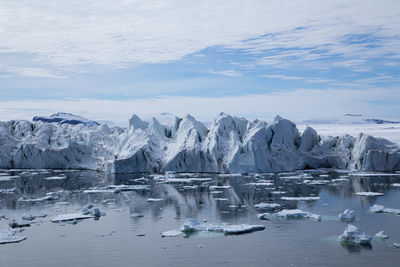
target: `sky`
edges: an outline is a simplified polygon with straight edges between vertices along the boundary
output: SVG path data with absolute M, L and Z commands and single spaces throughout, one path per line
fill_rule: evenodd
M 388 119 L 400 119 L 400 0 L 313 1 L 235 0 L 223 1 L 199 0 L 195 1 L 159 0 L 77 0 L 61 1 L 1 0 L 0 5 L 0 120 L 29 119 L 36 115 L 49 115 L 59 111 L 75 113 L 92 119 L 112 121 L 123 126 L 133 113 L 146 117 L 159 113 L 167 112 L 182 116 L 188 113 L 203 121 L 211 121 L 219 112 L 227 112 L 233 115 L 270 120 L 278 114 L 293 120 L 336 117 L 348 113 Z

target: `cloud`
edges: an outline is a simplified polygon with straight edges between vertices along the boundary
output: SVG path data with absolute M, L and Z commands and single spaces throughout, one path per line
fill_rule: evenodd
M 231 77 L 241 77 L 242 75 L 243 74 L 235 70 L 231 69 L 230 70 L 218 71 L 208 70 L 207 73 L 221 75 Z
M 268 79 L 273 79 L 290 80 L 302 80 L 305 78 L 296 76 L 282 75 L 261 75 L 261 77 L 270 78 Z
M 49 70 L 41 68 L 33 67 L 5 67 L 7 68 L 3 68 L 3 71 L 25 77 L 46 78 L 62 79 L 67 78 L 64 76 L 55 74 L 55 73 Z
M 0 4 L 0 53 L 20 53 L 35 56 L 37 60 L 59 66 L 74 66 L 83 64 L 100 65 L 116 68 L 145 63 L 159 63 L 170 62 L 211 47 L 226 49 L 237 49 L 249 54 L 261 54 L 258 63 L 284 66 L 294 60 L 310 61 L 337 55 L 349 58 L 376 58 L 385 56 L 400 57 L 400 17 L 398 13 L 400 2 L 396 0 L 388 1 L 365 0 L 341 1 L 300 0 L 283 3 L 279 0 L 264 1 L 238 0 L 224 1 L 204 0 L 196 1 L 128 0 L 122 1 L 102 0 L 78 0 L 60 1 L 2 0 Z
M 219 113 L 223 111 L 233 115 L 270 120 L 278 114 L 293 120 L 301 120 L 318 117 L 330 117 L 341 116 L 346 113 L 361 113 L 366 116 L 386 117 L 396 119 L 400 119 L 400 113 L 398 107 L 400 101 L 399 88 L 375 88 L 363 90 L 361 94 L 359 90 L 333 89 L 303 89 L 265 94 L 253 94 L 242 96 L 212 97 L 165 96 L 150 98 L 119 101 L 115 100 L 80 99 L 35 101 L 31 100 L 21 101 L 1 101 L 0 120 L 21 119 L 30 119 L 37 114 L 46 115 L 61 111 L 73 113 L 97 120 L 106 120 L 113 121 L 120 125 L 126 125 L 130 116 L 134 113 L 146 118 L 167 111 L 183 117 L 188 112 L 203 121 L 210 121 Z

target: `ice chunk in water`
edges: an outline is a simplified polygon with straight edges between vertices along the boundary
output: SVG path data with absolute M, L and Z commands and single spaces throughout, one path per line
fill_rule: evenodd
M 161 237 L 173 237 L 178 236 L 183 234 L 183 232 L 178 230 L 169 230 L 171 231 L 166 231 L 161 233 Z
M 357 192 L 356 194 L 360 196 L 372 197 L 375 196 L 381 196 L 385 194 L 378 192 Z
M 22 220 L 29 221 L 35 220 L 36 218 L 37 217 L 31 214 L 23 214 L 22 216 Z
M 282 200 L 293 201 L 311 201 L 318 200 L 321 198 L 319 197 L 281 197 Z
M 248 233 L 256 231 L 261 231 L 265 229 L 265 226 L 261 225 L 255 225 L 241 224 L 239 225 L 228 225 L 223 227 L 223 232 L 226 234 L 239 234 Z
M 69 214 L 61 214 L 56 216 L 49 220 L 52 222 L 60 222 L 69 221 L 85 219 L 93 218 L 95 216 L 89 215 L 85 215 L 78 213 L 73 213 Z
M 372 237 L 371 237 L 363 232 L 363 231 L 359 229 L 355 226 L 350 224 L 348 224 L 343 234 L 341 236 L 340 234 L 339 240 L 343 242 L 361 244 L 370 244 Z
M 382 239 L 387 239 L 390 237 L 383 231 L 381 231 L 379 232 L 374 236 L 381 238 Z
M 15 235 L 17 231 L 10 229 L 1 229 L 0 232 L 0 244 L 15 243 L 21 242 L 22 241 L 26 239 L 26 237 L 22 236 L 17 236 Z
M 285 209 L 275 213 L 266 213 L 260 214 L 259 213 L 258 218 L 264 220 L 268 220 L 274 218 L 297 219 L 310 218 L 319 221 L 321 221 L 321 216 L 319 215 L 303 211 L 299 209 Z
M 9 223 L 10 228 L 17 228 L 28 227 L 32 224 L 31 223 L 30 221 L 13 221 Z
M 339 214 L 339 219 L 342 221 L 348 221 L 353 220 L 355 219 L 355 215 L 353 210 L 347 209 L 343 212 L 344 213 Z
M 385 207 L 381 205 L 376 204 L 371 207 L 370 208 L 370 212 L 377 213 L 387 213 L 391 214 L 400 215 L 400 209 L 389 208 L 385 208 Z
M 282 205 L 275 203 L 270 203 L 260 202 L 262 203 L 255 204 L 254 207 L 258 209 L 275 209 L 280 207 Z
M 190 232 L 199 231 L 207 231 L 222 232 L 225 234 L 236 234 L 251 233 L 249 232 L 264 230 L 266 226 L 260 225 L 253 225 L 243 224 L 237 225 L 223 224 L 219 224 L 201 223 L 196 219 L 186 219 L 181 229 L 182 232 L 186 232 L 186 233 Z

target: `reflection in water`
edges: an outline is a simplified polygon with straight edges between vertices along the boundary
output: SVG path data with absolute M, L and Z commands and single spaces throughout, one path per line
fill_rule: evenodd
M 124 225 L 125 229 L 130 227 L 147 233 L 137 232 L 134 236 L 157 243 L 160 232 L 178 228 L 186 218 L 195 218 L 213 223 L 229 223 L 236 224 L 245 223 L 266 225 L 265 233 L 250 234 L 251 244 L 256 241 L 262 252 L 252 255 L 262 260 L 266 251 L 275 248 L 285 251 L 291 242 L 303 245 L 298 252 L 302 256 L 302 251 L 316 242 L 315 249 L 318 254 L 318 246 L 326 246 L 330 249 L 340 247 L 337 236 L 344 231 L 346 223 L 338 221 L 338 214 L 349 208 L 356 212 L 356 224 L 371 235 L 383 229 L 393 236 L 400 234 L 396 220 L 398 216 L 370 214 L 367 209 L 377 202 L 388 207 L 399 208 L 398 203 L 400 190 L 389 185 L 400 182 L 400 175 L 386 176 L 358 176 L 330 170 L 307 171 L 290 173 L 242 175 L 194 174 L 189 173 L 183 174 L 152 175 L 146 174 L 114 174 L 91 171 L 74 170 L 62 171 L 36 170 L 1 170 L 0 175 L 0 214 L 11 220 L 21 218 L 21 214 L 26 213 L 38 214 L 45 213 L 50 217 L 58 214 L 80 212 L 82 208 L 89 204 L 93 204 L 106 212 L 106 217 L 99 220 L 97 225 L 106 222 L 111 229 L 117 225 Z M 295 208 L 322 215 L 322 222 L 287 221 L 281 220 L 262 221 L 257 218 L 257 214 Z M 374 247 L 347 245 L 342 246 L 349 252 L 362 254 L 364 250 L 376 251 L 375 242 Z M 200 232 L 191 234 L 190 239 L 205 237 L 219 238 L 224 235 L 220 233 Z M 386 193 L 381 197 L 357 197 L 355 193 L 366 191 Z M 320 197 L 320 200 L 304 201 L 283 200 L 282 197 Z M 260 203 L 276 203 L 275 208 L 257 208 L 253 206 Z M 321 239 L 337 234 L 330 243 L 324 244 Z M 127 241 L 122 236 L 117 242 L 123 240 L 132 246 L 136 244 L 134 239 Z M 273 244 L 268 249 L 262 246 L 270 239 Z M 149 237 L 149 231 L 159 231 L 155 237 Z M 0 220 L 1 228 L 5 228 L 4 220 Z M 237 244 L 233 241 L 230 245 L 233 250 Z M 342 252 L 336 251 L 338 258 L 342 257 Z M 84 231 L 94 231 L 96 228 L 88 228 Z M 22 244 L 27 244 L 31 239 L 27 238 Z M 240 263 L 240 253 L 237 253 L 237 259 Z M 266 234 L 261 240 L 256 237 Z M 40 223 L 33 227 L 43 227 Z M 12 252 L 12 248 L 2 255 Z M 153 246 L 149 245 L 150 253 Z M 123 223 L 128 220 L 128 226 Z

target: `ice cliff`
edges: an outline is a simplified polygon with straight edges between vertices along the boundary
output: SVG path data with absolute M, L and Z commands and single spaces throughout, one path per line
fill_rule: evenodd
M 389 171 L 400 170 L 400 150 L 399 146 L 384 139 L 362 134 L 356 137 L 347 135 L 336 137 L 320 137 L 314 129 L 309 127 L 301 134 L 294 123 L 278 116 L 271 124 L 257 120 L 251 121 L 221 113 L 215 120 L 209 129 L 190 115 L 175 119 L 166 126 L 154 118 L 150 121 L 144 121 L 135 115 L 130 118 L 128 128 L 110 127 L 105 124 L 100 125 L 80 117 L 72 123 L 64 120 L 40 119 L 36 116 L 33 121 L 17 120 L 0 123 L 0 168 L 82 168 L 120 173 L 137 172 L 163 172 L 167 171 L 186 172 L 278 172 L 312 168 L 327 168 L 350 169 L 369 171 Z M 46 118 L 57 118 L 65 115 L 57 114 Z

